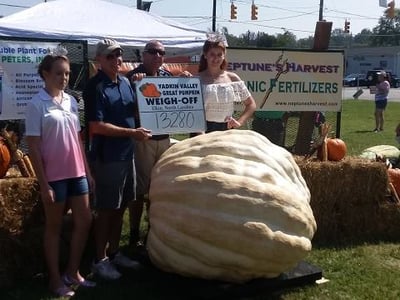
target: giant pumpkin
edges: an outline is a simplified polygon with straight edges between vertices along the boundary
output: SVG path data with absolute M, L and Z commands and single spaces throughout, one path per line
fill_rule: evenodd
M 273 278 L 294 267 L 312 248 L 311 241 L 316 229 L 315 219 L 309 204 L 310 193 L 298 167 L 290 153 L 256 132 L 245 130 L 231 130 L 220 132 L 214 132 L 181 141 L 169 148 L 162 156 L 153 169 L 149 194 L 150 200 L 148 250 L 151 261 L 162 270 L 187 276 L 221 280 L 231 282 L 243 282 L 256 278 Z

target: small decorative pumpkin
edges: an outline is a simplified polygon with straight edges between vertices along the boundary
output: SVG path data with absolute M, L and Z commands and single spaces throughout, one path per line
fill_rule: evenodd
M 327 138 L 326 142 L 327 146 L 328 160 L 333 161 L 339 161 L 345 157 L 347 150 L 347 149 L 346 145 L 344 141 L 338 138 Z
M 6 174 L 9 168 L 11 157 L 10 152 L 3 138 L 0 138 L 0 178 L 3 178 Z
M 149 214 L 150 228 L 147 243 L 149 256 L 152 262 L 162 270 L 186 276 L 220 280 L 230 282 L 244 282 L 256 278 L 269 278 L 276 277 L 294 267 L 312 248 L 311 241 L 316 229 L 316 223 L 310 205 L 310 192 L 293 157 L 287 150 L 272 143 L 262 135 L 250 130 L 230 130 L 208 133 L 184 140 L 170 147 L 161 157 L 153 169 L 149 196 L 151 205 Z

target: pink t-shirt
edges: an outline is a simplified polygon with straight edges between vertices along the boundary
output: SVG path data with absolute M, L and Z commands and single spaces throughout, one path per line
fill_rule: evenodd
M 40 148 L 44 169 L 48 181 L 55 181 L 70 178 L 85 176 L 85 166 L 84 161 L 80 147 L 79 134 L 80 129 L 78 106 L 75 98 L 63 92 L 63 99 L 60 105 L 55 103 L 45 90 L 41 89 L 32 99 L 27 108 L 25 124 L 26 126 L 26 136 L 41 136 Z

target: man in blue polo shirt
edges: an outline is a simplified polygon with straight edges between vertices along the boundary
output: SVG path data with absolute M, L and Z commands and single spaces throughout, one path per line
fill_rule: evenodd
M 151 137 L 150 131 L 140 127 L 135 129 L 134 105 L 136 100 L 129 82 L 126 78 L 119 75 L 122 63 L 122 49 L 117 42 L 111 39 L 104 39 L 98 43 L 96 51 L 96 59 L 100 65 L 100 70 L 88 83 L 83 94 L 86 120 L 89 126 L 90 142 L 88 157 L 91 164 L 96 186 L 94 203 L 97 214 L 94 225 L 96 249 L 96 258 L 92 266 L 92 272 L 105 279 L 118 279 L 121 275 L 115 267 L 118 266 L 134 268 L 140 265 L 120 253 L 119 247 L 122 225 L 123 214 L 129 202 L 135 199 L 136 178 L 134 160 L 134 144 L 133 139 L 140 140 L 145 140 Z

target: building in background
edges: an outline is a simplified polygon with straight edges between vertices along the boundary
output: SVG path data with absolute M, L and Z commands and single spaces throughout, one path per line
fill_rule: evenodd
M 383 47 L 361 48 L 353 48 L 345 49 L 345 75 L 353 73 L 358 73 L 367 74 L 368 70 L 379 69 L 390 71 L 394 74 L 400 74 L 400 46 L 394 46 L 390 47 Z

